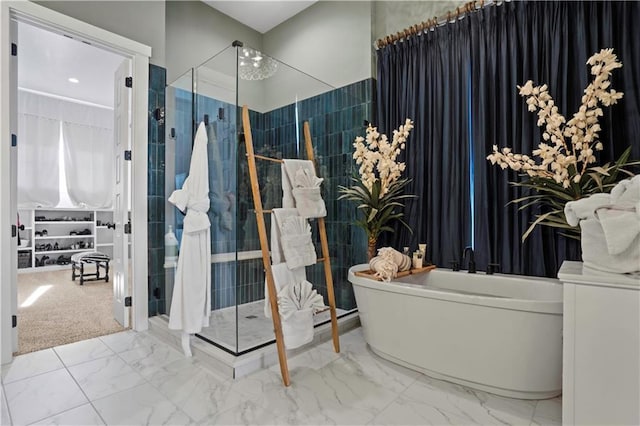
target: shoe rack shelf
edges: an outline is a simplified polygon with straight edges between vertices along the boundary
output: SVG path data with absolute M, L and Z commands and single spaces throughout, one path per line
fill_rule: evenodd
M 21 225 L 19 230 L 20 242 L 18 249 L 18 269 L 22 272 L 27 272 L 65 268 L 69 268 L 70 256 L 76 252 L 97 250 L 111 256 L 113 255 L 113 231 L 110 227 L 113 223 L 113 212 L 109 210 L 51 209 L 45 210 L 19 210 Z

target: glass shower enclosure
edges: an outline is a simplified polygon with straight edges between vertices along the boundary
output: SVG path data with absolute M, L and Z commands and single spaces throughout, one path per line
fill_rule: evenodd
M 208 214 L 211 224 L 211 324 L 196 336 L 234 355 L 240 355 L 274 342 L 273 323 L 265 314 L 265 278 L 251 192 L 241 118 L 242 105 L 247 105 L 250 111 L 253 141 L 256 154 L 277 158 L 307 158 L 302 130 L 304 121 L 309 121 L 319 176 L 324 178 L 321 191 L 327 207 L 326 221 L 338 317 L 353 313 L 356 307 L 352 288 L 346 277 L 350 265 L 366 261 L 366 241 L 362 231 L 351 226 L 355 213 L 355 207 L 338 200 L 338 185 L 347 185 L 355 167 L 351 156 L 353 139 L 364 132 L 364 121 L 371 117 L 371 83 L 366 81 L 338 89 L 240 42 L 236 42 L 167 86 L 166 94 L 165 192 L 168 196 L 183 184 L 188 172 L 195 130 L 204 121 L 208 139 L 209 192 L 210 206 Z M 282 196 L 280 166 L 275 162 L 258 162 L 258 176 L 264 209 L 280 207 Z M 168 201 L 165 205 L 165 233 L 171 225 L 180 241 L 183 215 Z M 327 301 L 323 265 L 307 266 L 307 278 Z M 165 265 L 167 304 L 165 314 L 169 315 L 174 272 L 171 265 Z M 315 319 L 317 325 L 330 321 L 327 310 Z M 319 254 L 319 237 L 314 233 L 313 237 Z M 269 230 L 271 217 L 264 217 Z

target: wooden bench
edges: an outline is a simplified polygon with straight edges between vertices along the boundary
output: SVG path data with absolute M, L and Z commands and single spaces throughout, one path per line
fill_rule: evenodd
M 77 253 L 71 256 L 72 276 L 72 281 L 75 281 L 76 277 L 79 277 L 80 281 L 80 285 L 84 285 L 84 281 L 102 280 L 103 278 L 105 282 L 109 282 L 109 265 L 110 257 L 100 252 L 93 251 L 91 252 L 83 252 Z M 96 268 L 95 273 L 85 272 L 85 264 L 95 264 Z M 101 267 L 104 272 L 104 276 L 101 276 Z

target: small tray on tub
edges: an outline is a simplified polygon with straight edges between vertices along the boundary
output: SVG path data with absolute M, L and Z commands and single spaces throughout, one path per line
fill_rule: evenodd
M 436 265 L 428 265 L 420 268 L 412 269 L 406 271 L 398 272 L 395 278 L 403 277 L 409 275 L 427 272 L 432 270 L 436 268 Z M 362 271 L 355 271 L 354 273 L 355 275 L 372 279 L 379 281 L 382 281 L 382 279 L 375 276 L 375 271 L 370 269 Z

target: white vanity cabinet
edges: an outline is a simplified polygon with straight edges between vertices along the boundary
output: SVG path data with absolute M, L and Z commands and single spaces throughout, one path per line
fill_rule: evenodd
M 564 284 L 563 341 L 563 403 L 562 412 L 564 425 L 640 425 L 640 275 L 606 273 L 583 267 L 583 263 L 565 261 L 557 276 Z

